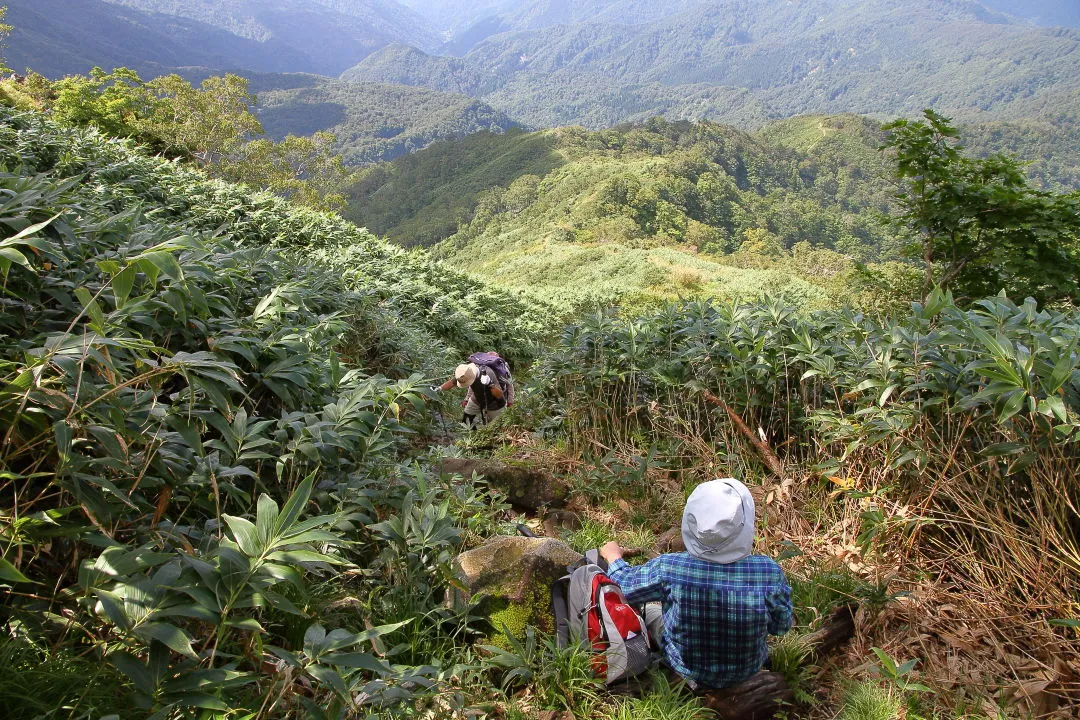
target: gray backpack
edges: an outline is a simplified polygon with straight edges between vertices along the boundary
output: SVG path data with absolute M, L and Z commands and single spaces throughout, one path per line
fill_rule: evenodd
M 584 562 L 552 586 L 553 609 L 556 620 L 556 640 L 559 647 L 566 647 L 573 643 L 592 648 L 594 653 L 593 662 L 594 671 L 609 685 L 636 676 L 650 667 L 652 649 L 643 617 L 637 609 L 628 604 L 620 588 L 607 575 L 596 550 L 591 550 L 586 553 Z

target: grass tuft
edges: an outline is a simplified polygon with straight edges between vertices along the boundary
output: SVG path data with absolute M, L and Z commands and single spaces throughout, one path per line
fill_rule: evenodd
M 851 687 L 844 699 L 844 704 L 840 714 L 840 720 L 901 720 L 904 716 L 905 706 L 902 700 L 891 690 L 870 682 L 861 682 Z
M 702 706 L 697 698 L 692 695 L 682 683 L 672 683 L 663 672 L 653 672 L 652 685 L 648 693 L 641 698 L 629 699 L 618 702 L 610 716 L 611 720 L 703 720 L 712 716 L 712 712 Z

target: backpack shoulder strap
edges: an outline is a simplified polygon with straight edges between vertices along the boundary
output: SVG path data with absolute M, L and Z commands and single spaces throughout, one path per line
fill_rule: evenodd
M 566 575 L 554 582 L 551 586 L 552 609 L 555 622 L 555 636 L 557 648 L 567 648 L 570 644 L 570 632 L 568 608 L 568 591 L 570 583 L 570 575 Z

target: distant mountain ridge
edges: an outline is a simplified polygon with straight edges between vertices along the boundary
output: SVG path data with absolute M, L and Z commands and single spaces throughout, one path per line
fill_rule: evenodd
M 404 42 L 434 52 L 443 40 L 423 17 L 392 0 L 276 0 L 272 3 L 253 0 L 30 0 L 5 0 L 14 29 L 4 55 L 18 71 L 27 67 L 51 77 L 85 72 L 95 65 L 110 68 L 122 65 L 138 69 L 144 75 L 160 74 L 181 67 L 262 72 L 305 72 L 334 76 L 363 59 L 368 53 L 390 44 Z
M 196 66 L 217 69 L 244 68 L 262 72 L 281 72 L 303 69 L 311 64 L 304 53 L 273 39 L 264 42 L 243 38 L 225 30 L 187 19 L 156 14 L 95 0 L 4 0 L 8 10 L 5 20 L 14 27 L 3 51 L 6 63 L 18 72 L 29 69 L 52 78 L 89 71 L 94 65 L 109 69 L 121 66 L 129 67 L 148 77 L 173 71 L 178 68 Z
M 1080 4 L 1073 0 L 981 0 L 982 4 L 995 10 L 1011 14 L 1017 17 L 1029 20 L 1037 24 L 1047 26 L 1080 27 Z
M 1076 114 L 1073 98 L 1080 85 L 1080 30 L 1033 27 L 968 0 L 914 0 L 900 5 L 891 0 L 806 0 L 795 4 L 761 0 L 718 0 L 672 4 L 660 17 L 645 0 L 596 0 L 576 6 L 587 22 L 505 31 L 488 37 L 459 59 L 390 46 L 375 52 L 342 75 L 351 80 L 399 82 L 471 94 L 537 127 L 576 123 L 597 127 L 654 112 L 691 119 L 707 118 L 744 124 L 742 108 L 725 108 L 734 92 L 747 91 L 769 119 L 814 112 L 851 112 L 881 116 L 917 113 L 928 105 L 966 121 Z M 529 8 L 570 9 L 567 1 L 538 2 L 524 5 L 513 22 L 518 26 L 529 25 Z M 680 99 L 706 88 L 726 99 L 686 105 Z M 583 113 L 581 98 L 593 101 Z
M 307 56 L 312 66 L 291 69 L 335 76 L 372 51 L 394 42 L 407 42 L 421 48 L 436 49 L 441 41 L 434 29 L 420 15 L 392 0 L 227 0 L 105 0 L 110 3 L 162 14 L 190 19 L 226 29 L 238 36 L 260 41 L 277 40 Z
M 424 127 L 416 137 L 427 143 L 436 127 L 503 129 L 511 119 L 536 128 L 579 124 L 596 129 L 661 115 L 670 119 L 711 119 L 753 130 L 774 119 L 809 113 L 856 113 L 878 118 L 917 114 L 927 106 L 966 123 L 1030 119 L 1063 125 L 1080 121 L 1080 29 L 1036 27 L 1045 17 L 1071 18 L 1071 0 L 985 0 L 798 0 L 668 0 L 274 0 L 5 0 L 14 29 L 3 56 L 18 72 L 28 67 L 51 77 L 125 65 L 148 77 L 178 70 L 187 77 L 232 71 L 248 75 L 289 72 L 336 76 L 347 82 L 408 85 L 425 90 L 406 102 L 398 90 L 393 101 L 407 116 L 387 123 L 383 133 Z M 275 107 L 268 120 L 281 133 L 331 124 L 341 130 L 352 103 L 336 98 Z M 380 150 L 360 136 L 357 157 L 398 152 L 376 134 Z M 471 96 L 434 101 L 428 90 Z M 362 98 L 355 110 L 374 122 L 378 110 L 364 109 Z M 408 115 L 423 106 L 433 114 L 431 121 Z M 291 131 L 277 123 L 285 116 L 295 125 Z

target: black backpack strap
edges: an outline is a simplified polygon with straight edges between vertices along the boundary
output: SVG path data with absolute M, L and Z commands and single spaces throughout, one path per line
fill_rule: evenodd
M 555 636 L 557 648 L 565 648 L 569 646 L 569 626 L 567 592 L 569 584 L 569 576 L 554 581 L 550 588 L 553 612 L 555 623 Z

